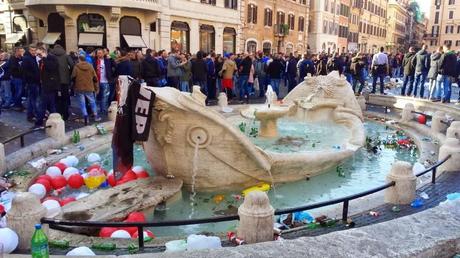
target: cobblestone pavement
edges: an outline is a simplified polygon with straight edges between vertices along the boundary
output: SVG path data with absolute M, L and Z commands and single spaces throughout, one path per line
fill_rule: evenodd
M 428 183 L 417 190 L 417 198 L 422 199 L 424 204 L 419 208 L 414 208 L 409 205 L 401 205 L 395 206 L 400 209 L 399 213 L 392 210 L 395 205 L 385 204 L 375 208 L 349 217 L 353 222 L 355 227 L 361 227 L 383 222 L 416 213 L 436 206 L 440 203 L 446 200 L 446 195 L 450 193 L 460 192 L 460 172 L 448 172 L 450 173 L 445 173 L 438 177 L 435 184 Z M 283 235 L 283 238 L 290 239 L 306 236 L 315 236 L 350 228 L 346 223 L 339 222 L 335 225 L 330 227 L 321 227 L 314 229 L 310 229 L 306 228 Z M 379 216 L 375 216 L 369 215 L 371 211 L 379 213 Z M 424 193 L 428 195 L 428 199 L 424 199 L 420 196 Z

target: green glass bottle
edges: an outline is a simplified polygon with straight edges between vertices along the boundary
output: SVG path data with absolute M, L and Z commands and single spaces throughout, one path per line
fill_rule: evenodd
M 114 243 L 109 242 L 106 242 L 102 243 L 94 244 L 93 243 L 92 248 L 98 250 L 111 251 L 116 249 L 116 244 Z
M 35 227 L 35 231 L 32 237 L 31 242 L 31 254 L 32 258 L 49 258 L 49 252 L 48 239 L 42 229 L 42 225 L 40 224 L 36 224 Z
M 67 240 L 51 240 L 53 241 L 49 241 L 49 246 L 52 247 L 61 249 L 65 249 L 69 248 L 70 244 L 71 243 Z

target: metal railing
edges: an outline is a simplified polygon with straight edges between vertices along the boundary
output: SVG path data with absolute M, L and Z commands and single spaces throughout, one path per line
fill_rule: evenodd
M 43 127 L 39 127 L 33 128 L 29 130 L 22 132 L 21 133 L 10 138 L 1 143 L 5 144 L 15 140 L 19 138 L 20 138 L 20 146 L 23 147 L 25 146 L 24 137 L 29 134 L 33 133 L 37 131 L 45 130 L 47 128 L 51 128 L 51 126 L 41 126 Z
M 95 228 L 108 227 L 136 227 L 138 231 L 138 243 L 140 249 L 144 248 L 144 240 L 143 229 L 146 227 L 155 227 L 178 226 L 212 223 L 240 220 L 238 215 L 228 215 L 226 216 L 220 216 L 205 218 L 182 220 L 174 220 L 158 222 L 108 222 L 86 221 L 73 221 L 57 220 L 44 218 L 40 219 L 42 223 L 50 225 L 50 228 L 59 230 L 68 231 L 68 228 L 62 226 L 64 226 L 97 227 Z M 342 220 L 346 221 L 348 217 L 349 201 L 382 191 L 397 184 L 393 181 L 369 190 L 344 197 L 302 206 L 275 210 L 275 215 L 279 215 L 325 207 L 336 204 L 343 203 L 342 210 Z M 432 172 L 432 184 L 436 184 L 436 169 L 452 157 L 450 155 L 423 171 L 419 172 L 414 176 L 419 177 L 427 173 Z

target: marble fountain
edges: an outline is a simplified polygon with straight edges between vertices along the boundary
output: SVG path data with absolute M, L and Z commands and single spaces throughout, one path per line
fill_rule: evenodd
M 173 88 L 150 88 L 156 95 L 151 130 L 149 140 L 142 145 L 150 164 L 155 172 L 165 176 L 180 178 L 189 188 L 193 183 L 196 190 L 208 190 L 249 186 L 261 182 L 277 183 L 294 181 L 317 175 L 351 156 L 364 144 L 365 136 L 362 111 L 347 80 L 336 73 L 332 73 L 327 76 L 308 77 L 285 97 L 282 101 L 267 105 L 252 105 L 236 108 L 234 112 L 226 113 L 221 110 L 205 106 L 205 96 L 195 87 L 193 93 L 183 93 Z M 277 136 L 277 120 L 280 118 L 303 124 L 307 126 L 311 123 L 327 123 L 341 131 L 344 136 L 340 145 L 335 148 L 328 148 L 288 153 L 273 152 L 256 146 L 250 139 L 235 126 L 235 121 L 254 119 L 260 121 L 259 137 L 270 138 Z

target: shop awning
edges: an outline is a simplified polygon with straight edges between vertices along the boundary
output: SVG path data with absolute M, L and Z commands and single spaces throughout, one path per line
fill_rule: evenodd
M 144 41 L 141 36 L 135 35 L 122 35 L 126 42 L 130 48 L 147 48 L 147 47 Z
M 104 34 L 98 33 L 79 33 L 78 45 L 81 46 L 102 46 L 103 44 L 103 38 Z
M 12 34 L 8 36 L 7 37 L 5 43 L 6 44 L 15 44 L 24 37 L 24 33 L 15 33 L 17 34 Z
M 59 38 L 61 34 L 62 33 L 56 32 L 48 32 L 44 37 L 42 40 L 42 43 L 49 45 L 53 45 Z

